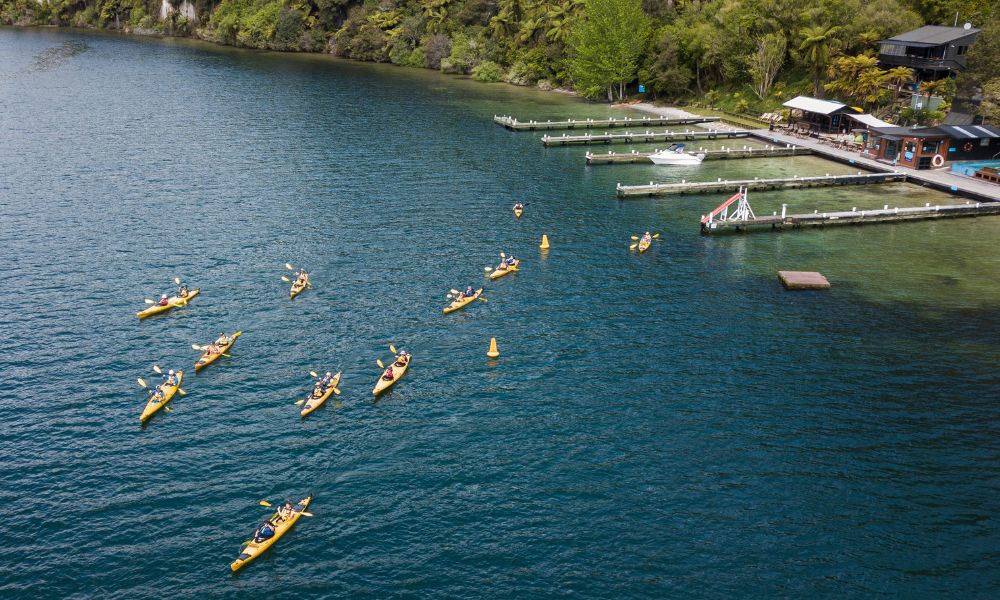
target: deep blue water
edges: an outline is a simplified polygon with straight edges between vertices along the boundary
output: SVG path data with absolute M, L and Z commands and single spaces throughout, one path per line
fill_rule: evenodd
M 489 122 L 494 113 L 542 118 L 606 114 L 608 109 L 553 95 L 390 67 L 63 31 L 1 29 L 0 39 L 0 273 L 9 288 L 0 312 L 0 498 L 8 510 L 0 553 L 0 597 L 202 598 L 207 597 L 547 598 L 786 597 L 989 598 L 1000 588 L 1000 375 L 1000 296 L 995 286 L 997 220 L 985 220 L 703 239 L 695 223 L 719 198 L 616 201 L 614 183 L 647 181 L 650 167 L 584 168 L 581 148 L 543 150 L 534 134 L 511 134 Z M 311 494 L 314 513 L 236 577 L 227 566 L 267 510 L 256 504 Z M 155 365 L 186 370 L 183 395 L 140 429 L 144 393 L 134 383 Z M 701 177 L 831 172 L 839 167 L 809 157 L 705 165 Z M 343 395 L 303 421 L 293 402 L 308 392 L 310 370 L 344 370 Z M 760 198 L 770 209 L 790 200 L 831 204 L 933 194 L 901 187 Z M 138 322 L 142 300 L 168 290 L 175 275 L 203 290 L 190 307 Z M 786 294 L 773 276 L 777 268 L 815 268 L 840 276 L 828 293 Z M 389 395 L 374 403 L 370 393 L 391 342 L 414 353 L 411 370 Z M 194 375 L 192 345 L 238 329 L 245 331 L 227 358 Z M 488 301 L 442 316 L 448 288 L 486 285 Z M 284 262 L 309 268 L 315 288 L 289 303 Z M 522 271 L 491 283 L 482 274 L 501 250 L 521 257 Z M 629 234 L 662 230 L 665 240 L 641 257 L 627 253 Z M 502 357 L 493 363 L 484 356 L 490 336 L 498 337 Z M 509 212 L 516 198 L 528 203 L 520 223 Z M 536 247 L 543 232 L 554 246 L 545 256 Z

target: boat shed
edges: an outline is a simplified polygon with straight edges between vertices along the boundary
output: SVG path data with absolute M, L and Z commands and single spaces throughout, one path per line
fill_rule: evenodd
M 926 169 L 940 167 L 946 162 L 1000 159 L 1000 127 L 981 125 L 940 125 L 935 127 L 881 127 L 871 128 L 868 140 L 862 151 L 864 156 L 887 163 L 898 164 L 916 169 Z
M 1000 128 L 988 125 L 940 125 L 935 128 L 948 135 L 950 142 L 947 152 L 947 161 L 979 160 L 1000 159 Z
M 783 106 L 789 108 L 791 115 L 790 122 L 794 127 L 804 123 L 811 133 L 830 133 L 839 134 L 849 132 L 852 127 L 846 116 L 860 114 L 864 111 L 839 102 L 799 96 L 784 103 Z

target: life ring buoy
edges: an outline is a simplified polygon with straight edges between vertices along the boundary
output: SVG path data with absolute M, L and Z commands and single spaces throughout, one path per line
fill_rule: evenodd
M 932 158 L 931 164 L 935 167 L 939 167 L 943 165 L 944 163 L 944 158 L 942 155 L 938 154 Z
M 972 151 L 974 147 L 972 143 L 970 142 L 966 142 L 963 147 L 964 152 L 970 152 Z

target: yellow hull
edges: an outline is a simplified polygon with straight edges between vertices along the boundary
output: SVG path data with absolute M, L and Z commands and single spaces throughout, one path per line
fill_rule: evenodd
M 520 218 L 523 212 L 523 209 L 518 209 L 514 208 L 513 211 L 516 218 L 516 220 Z
M 168 386 L 164 385 L 160 388 L 163 392 L 163 399 L 158 402 L 154 402 L 152 397 L 147 403 L 140 417 L 140 422 L 143 423 L 168 403 L 172 398 L 181 384 L 183 375 L 183 371 L 177 371 L 177 384 L 174 386 Z
M 505 269 L 497 269 L 492 272 L 489 277 L 492 281 L 512 272 L 517 271 L 519 266 L 520 261 L 516 260 L 514 265 Z
M 308 286 L 304 285 L 298 285 L 297 282 L 292 284 L 290 291 L 290 299 L 293 299 L 301 293 Z
M 334 388 L 338 386 L 341 378 L 341 374 L 339 371 L 334 377 L 326 392 L 320 398 L 313 398 L 311 393 L 309 397 L 308 396 L 300 414 L 302 417 L 306 416 L 324 404 L 333 392 Z
M 231 563 L 231 571 L 235 572 L 259 556 L 264 552 L 288 531 L 301 516 L 301 513 L 308 507 L 312 496 L 302 499 L 299 504 L 294 507 L 292 516 L 275 527 L 274 535 L 260 543 L 252 542 L 246 546 L 236 560 Z M 276 512 L 272 519 L 273 519 L 279 514 Z
M 412 361 L 412 355 L 408 355 L 408 359 L 405 365 L 401 367 L 397 366 L 394 361 L 392 365 L 393 375 L 393 379 L 388 381 L 386 380 L 380 375 L 377 383 L 373 390 L 373 394 L 377 396 L 383 393 L 397 383 L 406 372 Z
M 182 298 L 175 296 L 168 299 L 168 304 L 163 306 L 157 305 L 152 306 L 136 313 L 137 316 L 140 320 L 172 309 L 183 305 L 199 294 L 200 289 L 190 290 L 187 298 Z
M 196 362 L 195 367 L 196 372 L 214 362 L 230 349 L 237 339 L 243 332 L 239 331 L 234 333 L 229 344 L 220 349 L 220 353 L 211 355 L 205 354 Z
M 638 244 L 638 250 L 640 254 L 645 252 L 651 245 L 651 241 L 647 241 L 647 242 L 640 241 Z
M 443 309 L 443 313 L 446 314 L 460 309 L 475 301 L 480 296 L 483 291 L 482 287 L 476 291 L 474 295 L 465 298 L 461 300 L 455 300 L 448 306 Z

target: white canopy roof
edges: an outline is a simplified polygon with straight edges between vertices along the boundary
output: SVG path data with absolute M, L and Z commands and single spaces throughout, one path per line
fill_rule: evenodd
M 892 127 L 893 125 L 874 117 L 874 116 L 866 113 L 866 114 L 855 115 L 853 114 L 847 115 L 849 118 L 854 120 L 869 127 Z
M 842 103 L 801 96 L 799 96 L 784 103 L 783 106 L 815 113 L 828 115 L 847 106 Z

